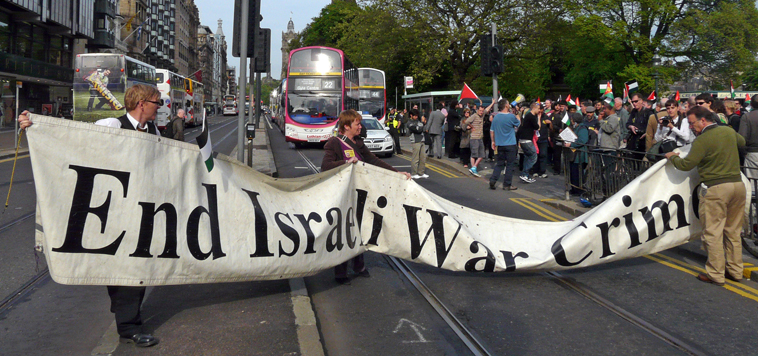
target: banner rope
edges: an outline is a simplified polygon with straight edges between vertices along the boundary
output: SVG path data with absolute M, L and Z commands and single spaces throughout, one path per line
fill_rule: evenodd
M 9 200 L 11 192 L 14 177 L 15 173 L 16 165 L 18 158 L 18 153 L 20 145 L 24 130 L 20 130 L 18 140 L 16 147 L 15 154 L 11 176 L 9 186 L 9 188 L 8 192 L 4 209 L 2 214 L 4 214 L 7 209 L 9 205 Z

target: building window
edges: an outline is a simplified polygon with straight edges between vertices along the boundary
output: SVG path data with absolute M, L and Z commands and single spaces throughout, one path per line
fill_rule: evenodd
M 10 52 L 11 44 L 12 33 L 12 29 L 10 25 L 10 17 L 8 14 L 0 12 L 0 51 L 8 53 Z
M 13 53 L 20 56 L 27 57 L 31 57 L 32 31 L 32 26 L 26 23 L 17 23 L 15 31 L 16 32 L 15 41 L 15 47 Z

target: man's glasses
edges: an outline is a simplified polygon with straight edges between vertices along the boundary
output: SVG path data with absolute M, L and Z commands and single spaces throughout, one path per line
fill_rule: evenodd
M 159 106 L 163 106 L 164 105 L 164 101 L 163 99 L 159 99 L 158 101 L 145 100 L 145 102 L 149 102 L 155 104 Z
M 632 103 L 637 103 L 640 101 L 638 100 L 632 100 Z
M 696 105 L 701 106 L 705 104 L 705 102 L 703 101 L 699 102 L 696 102 Z

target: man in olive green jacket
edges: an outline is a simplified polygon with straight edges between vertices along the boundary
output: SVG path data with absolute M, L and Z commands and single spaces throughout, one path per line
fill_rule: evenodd
M 728 126 L 717 126 L 710 111 L 698 105 L 687 112 L 687 118 L 691 128 L 699 136 L 693 141 L 689 154 L 684 158 L 680 158 L 678 153 L 672 152 L 666 154 L 666 158 L 678 169 L 687 171 L 697 167 L 701 183 L 699 190 L 699 217 L 703 226 L 703 243 L 707 252 L 706 273 L 697 275 L 698 280 L 718 285 L 724 285 L 726 278 L 737 282 L 741 281 L 743 273 L 741 231 L 746 201 L 746 189 L 741 178 L 738 149 L 745 146 L 745 139 Z

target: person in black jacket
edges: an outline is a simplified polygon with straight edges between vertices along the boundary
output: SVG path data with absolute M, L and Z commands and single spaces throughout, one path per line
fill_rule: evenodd
M 446 152 L 449 158 L 458 158 L 460 155 L 460 147 L 459 147 L 461 136 L 461 128 L 460 130 L 461 118 L 459 112 L 457 111 L 458 107 L 458 102 L 454 99 L 450 105 L 447 114 L 447 127 L 445 147 L 446 147 Z
M 634 108 L 630 113 L 626 125 L 629 130 L 629 136 L 627 139 L 627 149 L 635 152 L 633 157 L 637 159 L 642 159 L 646 152 L 646 143 L 645 138 L 649 117 L 655 114 L 655 112 L 645 106 L 645 98 L 639 93 L 635 93 L 631 95 L 631 101 Z
M 328 139 L 324 147 L 324 156 L 321 167 L 322 172 L 336 168 L 345 164 L 353 164 L 361 161 L 393 171 L 398 172 L 395 168 L 378 158 L 368 150 L 360 136 L 361 126 L 361 115 L 354 110 L 350 109 L 344 111 L 340 114 L 338 119 L 339 135 L 331 137 Z M 367 277 L 371 277 L 368 271 L 365 267 L 363 255 L 361 254 L 352 259 L 353 263 L 353 270 L 358 276 Z M 335 280 L 340 284 L 350 284 L 350 280 L 347 275 L 348 261 L 335 267 Z M 407 179 L 411 179 L 411 175 L 406 172 L 401 172 Z

